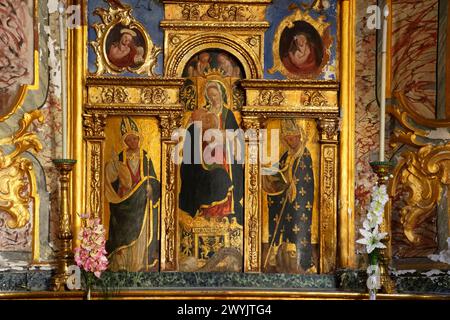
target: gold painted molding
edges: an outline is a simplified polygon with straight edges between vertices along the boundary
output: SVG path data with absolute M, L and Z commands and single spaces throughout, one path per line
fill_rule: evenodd
M 107 299 L 136 300 L 237 300 L 297 300 L 369 300 L 369 295 L 364 293 L 342 292 L 324 292 L 304 291 L 300 292 L 286 291 L 281 290 L 277 291 L 247 290 L 227 290 L 223 291 L 211 290 L 131 290 L 117 293 Z M 61 292 L 48 292 L 41 291 L 37 292 L 0 293 L 0 300 L 41 300 L 46 299 L 57 300 L 61 299 L 68 300 L 79 300 L 85 298 L 85 292 L 81 291 Z M 450 295 L 414 294 L 377 294 L 377 299 L 382 300 L 450 300 Z M 105 299 L 104 293 L 99 292 L 92 292 L 92 298 L 95 300 L 101 300 Z
M 245 186 L 244 197 L 245 201 L 244 210 L 245 228 L 244 251 L 244 272 L 261 272 L 261 261 L 262 249 L 261 245 L 262 225 L 262 218 L 261 197 L 262 193 L 259 154 L 259 137 L 261 125 L 259 117 L 243 117 L 243 126 L 245 130 L 252 130 L 252 134 L 250 134 L 246 137 L 245 148 L 246 165 L 244 167 Z
M 338 241 L 340 249 L 338 259 L 338 266 L 344 268 L 352 268 L 356 267 L 355 254 L 355 173 L 355 75 L 356 51 L 356 0 L 342 0 L 339 2 L 340 10 L 340 36 L 341 40 L 340 53 L 340 80 L 341 84 L 340 99 L 340 105 L 343 111 L 342 126 L 340 145 L 340 186 L 339 191 L 340 199 L 338 213 L 339 218 Z
M 301 117 L 318 118 L 326 116 L 336 116 L 339 114 L 338 97 L 338 83 L 333 81 L 297 80 L 286 80 L 288 81 L 272 80 L 247 79 L 241 81 L 241 85 L 246 92 L 247 100 L 247 105 L 243 106 L 242 111 L 243 115 L 251 115 L 260 116 L 265 118 L 272 117 L 290 117 L 294 116 Z M 269 99 L 274 95 L 279 98 L 273 99 Z
M 430 128 L 445 128 L 450 127 L 450 119 L 443 120 L 429 119 L 425 118 L 416 112 L 414 107 L 409 104 L 407 96 L 404 92 L 395 91 L 394 96 L 396 98 L 398 106 L 407 113 L 408 117 L 418 124 Z M 420 131 L 418 132 L 423 132 L 421 129 L 415 129 Z
M 320 273 L 328 273 L 333 272 L 336 268 L 337 244 L 337 207 L 338 191 L 337 187 L 338 181 L 338 142 L 339 120 L 336 116 L 335 118 L 322 118 L 317 121 L 320 137 L 320 219 L 319 217 L 320 225 L 319 229 L 320 245 Z
M 68 127 L 67 129 L 68 137 L 74 137 L 68 139 L 68 146 L 69 158 L 78 160 L 73 169 L 71 176 L 71 183 L 68 194 L 71 211 L 77 213 L 84 213 L 87 200 L 83 192 L 73 192 L 76 190 L 84 190 L 87 182 L 85 177 L 87 176 L 85 164 L 82 160 L 85 156 L 86 151 L 83 140 L 83 135 L 84 131 L 83 126 L 84 83 L 87 71 L 87 18 L 84 13 L 87 12 L 87 0 L 69 0 L 67 5 L 79 6 L 81 9 L 81 27 L 68 29 L 67 34 L 67 60 L 61 62 L 67 64 L 66 70 L 67 92 Z M 78 214 L 72 214 L 73 239 L 72 244 L 74 248 L 79 245 L 78 235 L 81 225 L 81 220 Z

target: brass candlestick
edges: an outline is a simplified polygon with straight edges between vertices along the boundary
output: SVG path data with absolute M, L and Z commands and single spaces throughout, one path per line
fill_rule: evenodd
M 54 159 L 53 162 L 57 168 L 60 174 L 60 201 L 59 224 L 59 230 L 58 234 L 59 244 L 59 250 L 57 254 L 57 270 L 51 281 L 51 289 L 54 291 L 63 291 L 67 289 L 66 283 L 69 276 L 68 271 L 68 267 L 73 264 L 72 238 L 71 217 L 69 206 L 69 198 L 68 194 L 69 188 L 69 182 L 70 180 L 69 175 L 73 168 L 77 160 L 67 159 Z
M 388 267 L 390 264 L 389 248 L 390 240 L 390 234 L 388 217 L 384 213 L 383 218 L 383 222 L 381 226 L 381 232 L 386 232 L 387 236 L 381 241 L 386 245 L 386 249 L 379 249 L 380 255 L 380 273 L 381 289 L 383 293 L 389 293 L 387 294 L 395 293 L 396 289 L 395 286 L 395 282 L 391 279 L 388 271 Z M 385 161 L 370 162 L 373 171 L 377 174 L 378 180 L 378 185 L 388 184 L 389 177 L 394 166 L 393 162 Z

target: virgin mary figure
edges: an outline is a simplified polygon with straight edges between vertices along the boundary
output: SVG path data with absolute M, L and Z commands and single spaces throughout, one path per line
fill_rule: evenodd
M 224 217 L 236 218 L 237 223 L 242 224 L 243 210 L 241 200 L 243 196 L 243 166 L 230 159 L 229 155 L 233 153 L 230 145 L 227 141 L 223 141 L 223 148 L 214 150 L 217 152 L 223 152 L 223 156 L 219 157 L 221 161 L 214 163 L 207 162 L 203 154 L 205 146 L 201 138 L 196 140 L 191 138 L 191 140 L 186 140 L 183 146 L 184 155 L 180 170 L 181 178 L 181 187 L 179 197 L 179 208 L 187 213 L 192 217 L 199 216 L 209 219 L 214 218 L 221 222 Z M 201 132 L 210 129 L 218 129 L 224 133 L 227 129 L 238 130 L 239 126 L 232 111 L 225 106 L 226 100 L 225 89 L 219 81 L 208 81 L 205 87 L 205 97 L 207 101 L 207 105 L 196 110 L 193 114 L 188 129 L 190 137 L 202 137 Z
M 124 148 L 118 155 L 113 156 L 111 160 L 107 162 L 105 170 L 106 176 L 106 183 L 105 190 L 107 199 L 109 203 L 110 215 L 108 239 L 106 243 L 106 249 L 109 254 L 110 270 L 115 271 L 125 270 L 133 272 L 142 271 L 156 271 L 158 266 L 158 206 L 160 195 L 160 183 L 157 178 L 152 161 L 146 151 L 141 148 L 141 135 L 137 125 L 130 117 L 122 118 L 120 129 Z

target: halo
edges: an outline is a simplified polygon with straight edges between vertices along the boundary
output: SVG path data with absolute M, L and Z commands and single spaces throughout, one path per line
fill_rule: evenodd
M 121 35 L 122 34 L 127 33 L 134 37 L 138 37 L 137 36 L 136 32 L 132 30 L 127 28 L 124 28 L 120 30 Z

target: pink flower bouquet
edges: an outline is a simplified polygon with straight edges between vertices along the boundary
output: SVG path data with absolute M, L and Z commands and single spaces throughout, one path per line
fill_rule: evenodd
M 100 219 L 82 216 L 85 220 L 78 238 L 81 242 L 80 246 L 76 248 L 74 256 L 77 266 L 88 273 L 92 273 L 99 279 L 102 273 L 102 272 L 106 270 L 108 266 L 108 260 L 106 256 L 105 243 L 106 243 L 104 226 L 100 223 Z

